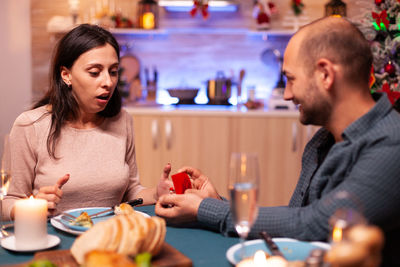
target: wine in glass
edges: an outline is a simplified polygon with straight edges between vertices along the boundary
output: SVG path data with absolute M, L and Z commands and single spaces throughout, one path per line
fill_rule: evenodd
M 241 257 L 244 258 L 245 254 L 244 241 L 247 237 L 253 224 L 257 217 L 258 213 L 258 207 L 257 202 L 258 198 L 259 178 L 258 156 L 253 153 L 232 153 L 230 163 L 230 174 L 228 183 L 230 195 L 230 206 L 234 221 L 236 230 L 241 240 Z

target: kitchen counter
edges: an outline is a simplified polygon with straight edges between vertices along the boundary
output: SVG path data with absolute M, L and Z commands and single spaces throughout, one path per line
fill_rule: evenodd
M 133 114 L 151 115 L 152 114 L 168 113 L 169 115 L 190 116 L 194 115 L 205 116 L 225 116 L 232 117 L 230 116 L 247 117 L 277 117 L 294 118 L 298 117 L 298 110 L 270 110 L 266 108 L 262 109 L 256 109 L 250 110 L 245 107 L 232 106 L 216 105 L 155 105 L 151 106 L 137 105 L 131 105 L 133 104 L 124 106 L 124 108 L 128 113 Z

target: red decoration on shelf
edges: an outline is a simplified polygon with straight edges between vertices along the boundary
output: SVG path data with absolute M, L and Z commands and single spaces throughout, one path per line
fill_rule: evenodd
M 304 9 L 304 3 L 303 5 L 302 0 L 292 0 L 292 8 L 294 12 L 295 15 L 297 16 L 301 14 L 302 12 L 303 7 Z
M 196 14 L 198 10 L 199 10 L 202 15 L 203 18 L 206 19 L 207 19 L 209 15 L 208 10 L 208 0 L 194 0 L 194 6 L 189 12 L 192 17 L 194 17 Z
M 378 5 L 382 4 L 383 2 L 384 4 L 384 0 L 375 0 L 375 4 Z
M 393 105 L 400 97 L 400 92 L 396 91 L 391 91 L 388 83 L 384 83 L 382 87 L 382 90 L 378 90 L 377 92 L 382 92 L 386 93 L 388 98 L 392 104 Z
M 389 61 L 384 67 L 384 71 L 390 75 L 391 76 L 395 74 L 396 73 L 396 69 L 394 65 Z
M 268 0 L 257 0 L 257 2 L 253 10 L 253 17 L 256 18 L 257 23 L 257 27 L 261 29 L 265 29 L 269 28 L 269 24 L 271 19 L 271 16 L 276 13 L 277 13 L 277 9 L 274 3 L 273 3 Z
M 386 10 L 383 10 L 380 14 L 373 12 L 372 11 L 372 16 L 376 21 L 376 23 L 379 27 L 381 23 L 383 23 L 387 29 L 389 26 L 389 20 L 387 18 L 387 14 Z
M 374 68 L 372 65 L 371 69 L 369 81 L 369 88 L 373 88 L 372 87 L 376 81 L 375 74 L 374 76 L 375 70 L 374 72 Z

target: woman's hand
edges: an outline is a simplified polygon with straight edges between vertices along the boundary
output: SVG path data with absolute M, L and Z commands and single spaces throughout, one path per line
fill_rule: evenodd
M 70 176 L 69 174 L 66 174 L 57 181 L 55 185 L 51 186 L 45 186 L 40 188 L 38 193 L 35 196 L 35 198 L 39 198 L 47 200 L 49 213 L 51 216 L 54 213 L 57 205 L 60 201 L 63 193 L 61 189 L 64 184 L 69 180 Z
M 169 194 L 170 192 L 170 188 L 173 187 L 173 183 L 169 180 L 169 175 L 171 171 L 171 166 L 169 163 L 164 167 L 163 172 L 158 183 L 156 191 L 156 200 L 158 200 L 162 195 Z
M 178 172 L 186 172 L 192 179 L 192 181 L 193 189 L 188 189 L 184 192 L 187 193 L 191 193 L 195 194 L 199 196 L 203 199 L 204 198 L 212 198 L 221 199 L 215 188 L 212 184 L 208 177 L 204 175 L 201 171 L 195 168 L 186 166 L 181 168 Z

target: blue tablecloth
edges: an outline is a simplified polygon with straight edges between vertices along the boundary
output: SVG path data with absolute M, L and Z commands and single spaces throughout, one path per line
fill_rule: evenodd
M 225 254 L 228 249 L 239 242 L 239 238 L 233 238 L 225 237 L 218 233 L 200 229 L 188 228 L 181 228 L 167 227 L 166 242 L 171 245 L 193 261 L 193 266 L 231 266 L 231 265 L 226 258 Z M 0 250 L 0 265 L 8 265 L 26 262 L 32 259 L 34 253 L 22 253 L 9 251 L 1 247 Z M 60 237 L 61 241 L 59 245 L 51 250 L 60 250 L 69 249 L 77 236 L 75 236 L 56 229 L 49 223 L 48 226 L 48 233 Z M 145 206 L 134 208 L 150 215 L 154 215 L 154 206 Z

